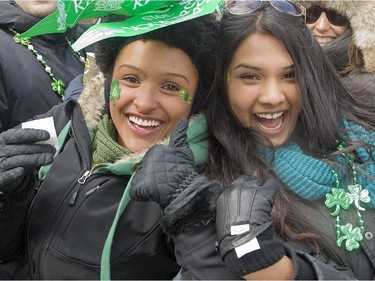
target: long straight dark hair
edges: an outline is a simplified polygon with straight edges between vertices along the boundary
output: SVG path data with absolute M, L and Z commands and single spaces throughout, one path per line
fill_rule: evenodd
M 305 25 L 302 17 L 296 17 L 277 11 L 266 2 L 262 2 L 263 6 L 257 11 L 247 15 L 233 15 L 226 12 L 222 17 L 216 53 L 216 70 L 213 85 L 210 92 L 208 106 L 206 113 L 210 138 L 210 165 L 207 173 L 208 177 L 221 181 L 227 187 L 238 176 L 244 174 L 252 174 L 264 178 L 275 177 L 272 170 L 257 152 L 255 147 L 259 143 L 272 147 L 270 142 L 255 131 L 242 126 L 230 108 L 227 91 L 227 71 L 234 54 L 242 42 L 250 35 L 256 33 L 274 36 L 284 45 L 293 60 L 297 85 L 302 103 L 302 110 L 297 122 L 296 129 L 298 142 L 306 153 L 315 156 L 320 156 L 328 151 L 335 152 L 337 145 L 337 140 L 341 140 L 337 121 L 344 118 L 358 122 L 370 129 L 374 127 L 374 115 L 370 109 L 372 105 L 354 98 L 343 85 L 337 72 Z M 298 219 L 298 214 L 292 210 L 288 202 L 291 194 L 287 189 L 283 189 L 279 194 L 274 206 L 275 226 L 282 237 L 286 239 L 307 241 L 316 246 L 317 237 L 307 223 Z

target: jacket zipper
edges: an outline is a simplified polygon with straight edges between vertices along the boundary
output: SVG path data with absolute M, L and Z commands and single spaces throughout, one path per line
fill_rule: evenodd
M 39 267 L 39 268 L 36 275 L 37 279 L 42 279 L 42 277 L 43 267 L 41 261 L 44 253 L 45 256 L 45 254 L 46 248 L 49 244 L 53 237 L 52 238 L 52 233 L 54 233 L 56 226 L 53 224 L 48 227 L 47 233 L 47 237 L 44 238 L 40 245 L 39 251 L 36 262 Z M 70 205 L 74 205 L 77 196 L 81 186 L 83 184 L 86 182 L 87 178 L 89 178 L 91 174 L 91 170 L 87 170 L 90 166 L 88 161 L 87 161 L 86 157 L 83 157 L 85 165 L 82 166 L 87 168 L 86 169 L 86 170 L 82 176 L 77 180 L 79 184 L 75 189 L 72 197 L 69 202 Z M 74 127 L 72 126 L 71 130 L 73 135 L 73 138 L 76 144 L 80 147 L 79 143 L 76 137 L 76 135 L 74 131 Z M 56 216 L 61 216 L 61 214 L 59 214 L 61 209 L 61 205 L 60 205 L 57 210 L 55 214 L 55 218 L 56 220 Z M 79 148 L 78 153 L 83 156 L 87 156 L 83 153 L 82 154 Z M 40 250 L 43 249 L 45 250 Z
M 69 202 L 69 205 L 72 206 L 74 205 L 79 192 L 81 189 L 82 185 L 84 185 L 86 181 L 91 175 L 92 174 L 90 170 L 87 170 L 77 181 L 79 184 L 75 189 L 71 198 Z
M 97 190 L 102 186 L 99 185 L 95 187 L 85 193 L 86 196 L 88 196 L 95 192 Z
M 35 262 L 40 266 L 39 270 L 37 269 L 36 279 L 42 279 L 42 266 L 40 263 L 42 259 L 42 254 L 46 249 L 46 245 L 49 245 L 51 238 L 52 233 L 54 233 L 55 225 L 54 223 L 52 227 L 52 224 L 47 231 L 47 235 L 48 237 L 43 239 L 41 243 L 41 247 L 40 247 L 39 251 L 37 261 L 33 261 Z M 77 181 L 80 184 L 74 188 L 74 192 L 69 202 L 70 207 L 71 206 L 75 205 L 74 204 L 80 189 L 82 185 L 86 183 L 87 179 L 91 176 L 91 171 L 87 169 L 84 173 Z M 61 214 L 59 214 L 61 209 L 61 205 L 60 205 L 55 216 L 54 221 L 57 217 L 61 217 Z M 44 249 L 44 251 L 41 251 L 40 249 Z

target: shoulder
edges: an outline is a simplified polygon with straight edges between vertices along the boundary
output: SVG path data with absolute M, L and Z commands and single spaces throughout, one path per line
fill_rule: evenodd
M 16 44 L 13 39 L 13 36 L 5 31 L 4 29 L 0 28 L 0 39 L 1 45 L 0 52 L 3 53 L 4 53 L 5 50 L 9 50 L 14 47 L 15 43 Z

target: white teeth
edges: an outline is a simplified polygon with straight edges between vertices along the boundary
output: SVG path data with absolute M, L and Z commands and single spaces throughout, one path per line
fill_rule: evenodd
M 316 37 L 317 41 L 321 44 L 326 44 L 331 42 L 332 41 L 334 40 L 331 38 L 326 38 Z
M 130 116 L 129 119 L 132 122 L 140 126 L 149 127 L 155 127 L 160 125 L 160 122 L 153 120 L 147 120 L 141 119 L 137 117 L 133 116 Z
M 271 120 L 271 119 L 275 119 L 283 115 L 283 112 L 277 112 L 279 113 L 267 114 L 256 114 L 258 117 Z

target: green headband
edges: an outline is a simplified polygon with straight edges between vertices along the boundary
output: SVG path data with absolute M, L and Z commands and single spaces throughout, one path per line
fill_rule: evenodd
M 212 13 L 218 9 L 221 11 L 224 5 L 224 0 L 123 0 L 57 0 L 57 10 L 53 13 L 42 20 L 24 33 L 19 36 L 24 37 L 30 37 L 43 34 L 58 33 L 63 33 L 69 28 L 73 27 L 80 21 L 85 19 L 105 16 L 109 14 L 117 14 L 129 16 L 129 18 L 122 22 L 112 22 L 95 24 L 84 33 L 72 46 L 75 51 L 80 50 L 88 46 L 101 40 L 113 37 L 128 37 L 133 36 L 151 31 L 174 24 L 192 19 Z

